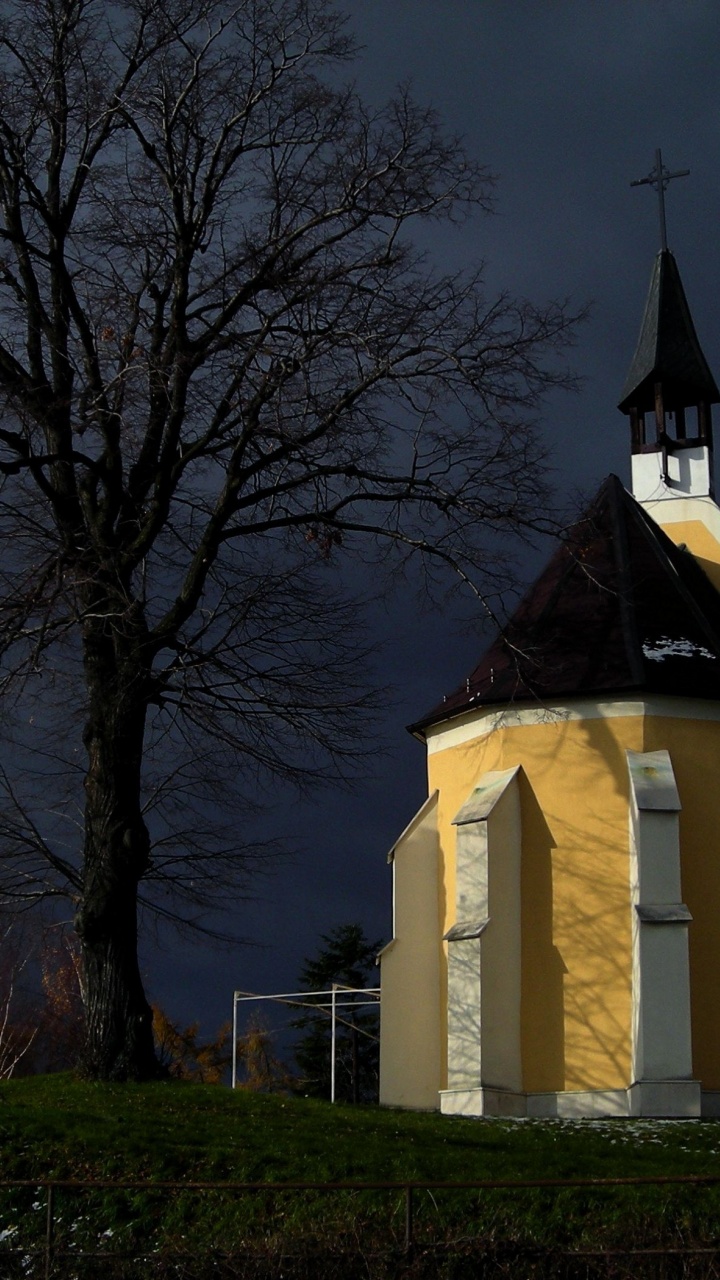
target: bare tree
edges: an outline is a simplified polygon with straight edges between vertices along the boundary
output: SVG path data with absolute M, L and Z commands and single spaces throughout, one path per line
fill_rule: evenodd
M 0 1080 L 9 1079 L 32 1048 L 38 1032 L 38 1018 L 18 998 L 18 986 L 22 980 L 23 973 L 31 958 L 31 950 L 23 933 L 14 926 L 14 922 L 0 916 Z
M 0 27 L 0 523 L 5 551 L 0 569 L 1 689 L 18 757 L 5 763 L 6 808 L 0 832 L 6 896 L 20 906 L 51 894 L 70 896 L 83 955 L 88 1071 L 99 1078 L 143 1077 L 155 1069 L 151 1023 L 136 956 L 138 892 L 158 914 L 183 919 L 244 863 L 213 813 L 213 786 L 253 798 L 266 778 L 331 776 L 353 753 L 368 698 L 357 670 L 363 647 L 357 603 L 344 588 L 350 559 L 417 557 L 495 586 L 499 535 L 529 531 L 542 523 L 541 454 L 531 421 L 543 391 L 570 380 L 554 361 L 575 320 L 561 303 L 542 307 L 485 295 L 481 270 L 451 275 L 434 272 L 408 238 L 413 223 L 460 218 L 491 203 L 492 182 L 404 91 L 382 109 L 369 110 L 340 75 L 353 50 L 342 19 L 330 0 L 7 0 Z M 66 799 L 41 821 L 27 812 L 58 785 Z M 38 747 L 46 756 L 35 776 L 16 761 Z

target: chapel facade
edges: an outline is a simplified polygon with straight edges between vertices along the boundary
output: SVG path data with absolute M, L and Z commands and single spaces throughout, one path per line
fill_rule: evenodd
M 720 510 L 713 499 L 711 410 L 720 395 L 698 341 L 674 256 L 664 247 L 654 264 L 640 337 L 619 406 L 629 419 L 632 455 L 632 493 L 611 475 L 461 689 L 410 728 L 427 748 L 428 798 L 391 850 L 393 882 L 393 939 L 381 954 L 381 1103 L 476 1116 L 720 1116 Z

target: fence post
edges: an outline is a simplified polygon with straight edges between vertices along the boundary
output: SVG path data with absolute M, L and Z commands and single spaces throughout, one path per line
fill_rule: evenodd
M 50 1280 L 52 1269 L 52 1252 L 54 1232 L 54 1187 L 48 1184 L 47 1193 L 46 1230 L 45 1249 L 45 1280 Z
M 406 1253 L 411 1252 L 413 1244 L 413 1186 L 407 1185 L 405 1189 L 405 1235 L 404 1248 Z

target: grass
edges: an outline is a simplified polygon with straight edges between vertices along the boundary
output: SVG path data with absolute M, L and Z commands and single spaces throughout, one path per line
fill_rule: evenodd
M 480 1121 L 237 1092 L 225 1088 L 166 1082 L 143 1085 L 92 1084 L 59 1075 L 10 1081 L 0 1085 L 0 1144 L 3 1179 L 132 1179 L 194 1181 L 449 1181 L 720 1173 L 720 1121 Z M 80 1247 L 133 1247 L 141 1240 L 150 1251 L 229 1248 L 294 1239 L 316 1247 L 403 1238 L 403 1202 L 399 1192 L 209 1194 L 98 1190 L 58 1193 L 58 1240 Z M 720 1191 L 715 1188 L 677 1187 L 416 1193 L 416 1228 L 419 1242 L 477 1240 L 503 1247 L 510 1242 L 572 1248 L 596 1246 L 715 1243 L 720 1225 Z M 45 1195 L 30 1190 L 3 1192 L 0 1201 L 0 1247 L 38 1242 L 44 1228 Z

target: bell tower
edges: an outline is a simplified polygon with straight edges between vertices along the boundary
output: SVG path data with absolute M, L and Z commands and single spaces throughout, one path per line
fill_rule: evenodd
M 720 402 L 720 394 L 699 343 L 675 258 L 667 245 L 664 192 L 670 179 L 683 176 L 689 171 L 669 172 L 662 164 L 661 151 L 657 151 L 655 168 L 648 177 L 632 185 L 651 184 L 659 193 L 661 249 L 654 262 L 639 338 L 618 408 L 630 418 L 632 458 L 632 493 L 642 503 L 671 499 L 714 496 L 712 457 L 712 405 Z

